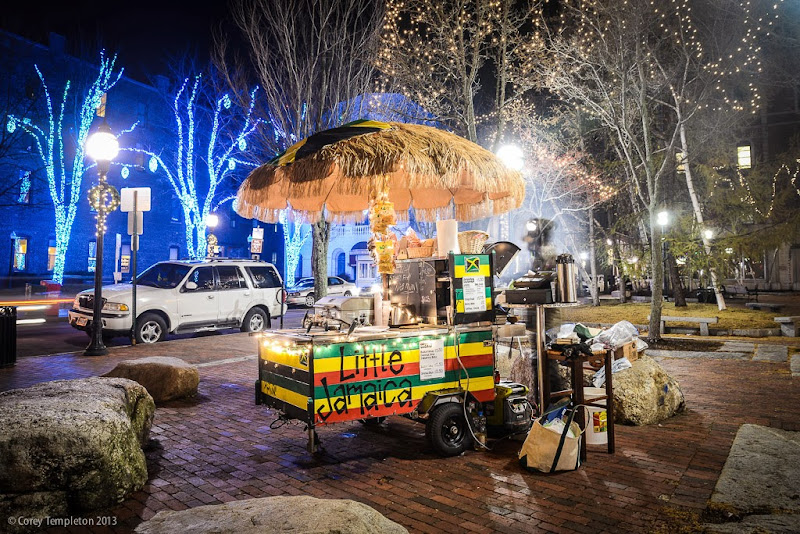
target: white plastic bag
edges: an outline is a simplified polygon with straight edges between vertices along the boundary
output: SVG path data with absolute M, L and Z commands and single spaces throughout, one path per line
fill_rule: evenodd
M 631 361 L 624 357 L 614 361 L 612 364 L 612 374 L 616 373 L 622 370 L 632 367 Z M 594 374 L 592 380 L 594 387 L 598 388 L 603 387 L 606 381 L 605 370 L 605 366 L 603 366 Z
M 639 331 L 631 322 L 623 320 L 613 325 L 613 326 L 597 335 L 594 339 L 594 343 L 602 343 L 611 348 L 615 349 L 634 339 L 638 339 Z

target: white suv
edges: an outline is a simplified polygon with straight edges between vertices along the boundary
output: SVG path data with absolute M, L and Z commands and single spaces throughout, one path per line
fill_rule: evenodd
M 257 261 L 212 259 L 200 261 L 173 261 L 156 263 L 137 277 L 137 318 L 135 336 L 138 343 L 153 343 L 165 339 L 167 333 L 179 333 L 205 331 L 237 327 L 249 332 L 260 331 L 270 327 L 271 318 L 281 316 L 286 309 L 281 277 L 273 265 Z M 132 286 L 128 283 L 102 287 L 103 304 L 102 315 L 104 337 L 129 336 L 131 329 Z M 69 314 L 69 324 L 91 335 L 93 312 L 93 289 L 78 293 Z

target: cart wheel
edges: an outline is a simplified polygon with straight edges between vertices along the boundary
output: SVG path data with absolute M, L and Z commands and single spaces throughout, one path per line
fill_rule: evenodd
M 386 417 L 375 417 L 373 418 L 361 419 L 360 422 L 365 426 L 376 426 L 380 425 L 384 420 L 385 422 Z
M 435 409 L 428 421 L 430 438 L 433 446 L 439 453 L 445 456 L 454 456 L 460 454 L 472 445 L 472 438 L 463 411 L 463 406 L 459 403 L 447 403 Z

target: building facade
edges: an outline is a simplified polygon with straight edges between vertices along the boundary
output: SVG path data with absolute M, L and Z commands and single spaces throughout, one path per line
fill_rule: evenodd
M 12 34 L 0 32 L 0 69 L 4 87 L 2 138 L 0 146 L 0 288 L 18 288 L 52 278 L 56 257 L 57 220 L 51 196 L 53 192 L 33 137 L 13 125 L 12 116 L 46 129 L 48 120 L 47 101 L 37 68 L 46 82 L 52 106 L 58 106 L 68 79 L 72 94 L 81 94 L 87 81 L 97 76 L 98 65 L 65 54 L 63 37 L 52 34 L 48 47 Z M 157 261 L 188 258 L 183 208 L 178 196 L 169 182 L 140 150 L 156 150 L 165 158 L 175 145 L 175 117 L 164 94 L 165 87 L 155 87 L 123 77 L 107 93 L 106 120 L 116 135 L 137 125 L 131 132 L 119 135 L 121 150 L 108 172 L 108 182 L 118 189 L 129 187 L 149 187 L 152 195 L 151 210 L 143 214 L 143 227 L 137 261 L 139 272 Z M 97 172 L 93 167 L 71 181 L 80 184 L 71 191 L 65 191 L 66 196 L 76 195 L 76 213 L 65 258 L 64 285 L 89 285 L 94 277 L 97 245 L 95 214 L 89 205 L 87 191 L 97 183 Z M 250 257 L 249 238 L 254 226 L 264 226 L 264 246 L 259 258 L 275 263 L 282 272 L 284 260 L 282 233 L 279 226 L 258 223 L 238 217 L 229 199 L 215 210 L 217 225 L 207 230 L 218 239 L 218 256 Z M 128 232 L 127 214 L 117 210 L 108 215 L 104 243 L 103 278 L 107 281 L 130 278 L 132 264 L 131 241 Z M 81 125 L 76 123 L 77 114 L 67 100 L 63 130 L 65 171 L 68 177 L 75 154 L 74 140 Z M 235 182 L 228 177 L 227 188 L 217 192 L 216 198 L 223 199 L 235 191 Z M 95 129 L 102 119 L 95 117 L 91 127 Z

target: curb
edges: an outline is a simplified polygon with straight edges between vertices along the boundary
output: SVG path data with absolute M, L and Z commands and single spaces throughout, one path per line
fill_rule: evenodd
M 762 337 L 787 337 L 781 335 L 781 328 L 762 328 L 760 329 L 709 329 L 710 336 L 731 336 L 761 338 Z M 690 328 L 670 327 L 666 333 L 673 334 L 682 334 L 699 335 L 699 328 Z M 581 323 L 588 327 L 608 328 L 614 324 L 600 323 Z M 649 331 L 649 325 L 634 325 L 641 333 Z

